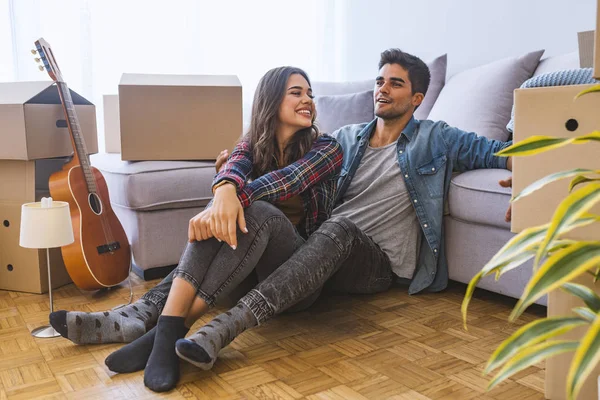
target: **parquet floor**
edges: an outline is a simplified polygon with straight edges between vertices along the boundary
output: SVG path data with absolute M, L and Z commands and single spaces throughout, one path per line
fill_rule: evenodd
M 281 316 L 262 326 L 241 335 L 220 356 L 212 371 L 201 371 L 182 361 L 182 378 L 177 388 L 161 396 L 144 388 L 143 372 L 121 375 L 110 372 L 104 365 L 104 358 L 121 344 L 78 346 L 62 338 L 38 339 L 30 336 L 30 330 L 46 322 L 49 310 L 48 296 L 0 291 L 0 399 L 142 399 L 153 398 L 192 399 L 322 399 L 469 400 L 524 400 L 543 399 L 544 364 L 527 369 L 492 391 L 484 392 L 489 378 L 481 376 L 482 368 L 494 348 L 519 326 L 546 313 L 543 307 L 528 311 L 516 326 L 505 322 L 514 301 L 481 291 L 470 307 L 469 331 L 465 332 L 461 327 L 460 308 L 465 285 L 453 284 L 445 293 L 408 296 L 403 288 L 395 288 L 384 294 L 369 296 L 327 296 L 306 312 Z M 71 284 L 55 291 L 55 309 L 101 311 L 127 301 L 129 291 L 125 286 L 103 293 L 83 293 Z M 156 283 L 135 279 L 135 299 Z M 204 318 L 209 319 L 221 311 L 217 310 Z

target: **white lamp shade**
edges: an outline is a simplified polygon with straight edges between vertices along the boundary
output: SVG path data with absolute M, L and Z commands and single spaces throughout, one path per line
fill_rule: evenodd
M 21 210 L 20 241 L 20 246 L 28 248 L 36 248 L 38 249 L 60 247 L 74 242 L 74 237 L 71 222 L 69 203 L 60 201 L 53 201 L 50 207 L 43 207 L 41 202 L 23 204 Z

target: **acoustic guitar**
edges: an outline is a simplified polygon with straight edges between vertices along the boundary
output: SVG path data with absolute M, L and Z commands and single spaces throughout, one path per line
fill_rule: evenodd
M 84 141 L 69 89 L 63 79 L 50 46 L 44 39 L 40 38 L 35 43 L 39 57 L 35 61 L 44 63 L 40 70 L 46 70 L 56 84 L 66 119 L 74 154 L 72 159 L 63 166 L 62 170 L 56 172 L 49 177 L 50 194 L 54 200 L 69 202 L 75 240 L 73 244 L 62 247 L 61 251 L 67 271 L 77 287 L 86 290 L 94 290 L 117 285 L 129 276 L 131 261 L 131 250 L 125 231 L 111 207 L 107 185 L 100 171 L 90 165 Z

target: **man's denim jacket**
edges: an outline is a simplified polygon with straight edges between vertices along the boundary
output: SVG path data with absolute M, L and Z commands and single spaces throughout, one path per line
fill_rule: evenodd
M 507 158 L 493 155 L 512 143 L 493 140 L 449 126 L 444 122 L 420 121 L 412 118 L 402 132 L 396 144 L 397 161 L 416 213 L 424 239 L 421 243 L 418 265 L 409 287 L 409 293 L 414 294 L 426 289 L 430 291 L 441 291 L 448 285 L 448 269 L 445 253 L 443 223 L 444 206 L 453 172 L 485 168 L 506 168 Z M 345 126 L 332 133 L 342 146 L 344 154 L 343 164 L 338 186 L 335 203 L 340 203 L 360 163 L 375 127 L 377 119 L 369 123 Z

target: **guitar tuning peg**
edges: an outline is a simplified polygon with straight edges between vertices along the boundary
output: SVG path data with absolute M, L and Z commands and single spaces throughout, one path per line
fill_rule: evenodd
M 33 60 L 36 60 L 34 61 L 38 63 L 42 60 L 41 59 L 37 57 Z
M 38 67 L 40 71 L 44 71 L 44 67 L 42 66 L 40 66 Z
M 37 50 L 33 49 L 32 48 L 31 53 L 35 55 L 36 53 L 37 55 Z

